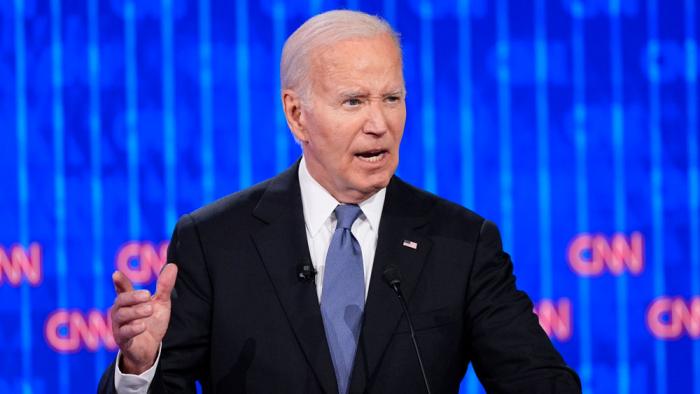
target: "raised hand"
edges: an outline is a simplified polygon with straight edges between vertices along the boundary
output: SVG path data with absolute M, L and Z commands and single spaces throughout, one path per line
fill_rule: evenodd
M 113 336 L 122 353 L 120 368 L 123 373 L 140 374 L 150 368 L 155 362 L 160 344 L 164 336 L 168 326 L 171 310 L 170 295 L 174 286 L 178 270 L 176 264 L 167 264 L 161 272 L 158 278 L 155 295 L 151 296 L 148 290 L 134 290 L 132 284 L 126 276 L 119 271 L 115 271 L 112 277 L 117 296 L 111 310 Z

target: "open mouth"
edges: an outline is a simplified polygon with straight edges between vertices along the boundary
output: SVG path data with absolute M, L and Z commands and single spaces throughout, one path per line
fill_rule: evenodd
M 367 162 L 373 163 L 381 161 L 387 154 L 387 150 L 378 149 L 376 150 L 371 150 L 358 153 L 354 155 L 361 160 Z

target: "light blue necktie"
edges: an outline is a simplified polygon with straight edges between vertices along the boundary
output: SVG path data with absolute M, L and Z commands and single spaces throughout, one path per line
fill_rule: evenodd
M 365 291 L 363 263 L 360 245 L 350 230 L 353 223 L 362 212 L 358 205 L 338 205 L 334 211 L 337 219 L 337 226 L 330 243 L 326 259 L 321 300 L 321 309 L 325 330 L 334 367 L 340 394 L 347 393 L 350 375 L 352 370 L 358 339 L 360 333 L 364 306 L 364 295 Z

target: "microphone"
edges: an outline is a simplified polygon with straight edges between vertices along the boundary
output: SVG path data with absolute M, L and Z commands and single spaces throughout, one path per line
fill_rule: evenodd
M 382 274 L 385 281 L 392 289 L 396 294 L 399 300 L 407 320 L 414 349 L 417 357 L 427 393 L 431 394 L 431 392 L 427 376 L 424 367 L 421 355 L 415 336 L 415 332 L 407 306 L 400 287 L 401 281 L 400 272 L 397 266 L 393 265 L 388 265 Z
M 310 261 L 306 260 L 297 266 L 297 277 L 299 281 L 304 282 L 309 282 L 314 280 L 317 272 Z

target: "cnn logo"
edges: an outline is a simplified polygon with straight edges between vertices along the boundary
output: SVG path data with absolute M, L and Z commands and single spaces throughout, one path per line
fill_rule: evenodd
M 654 336 L 660 339 L 677 339 L 687 334 L 690 338 L 695 339 L 700 338 L 700 296 L 695 296 L 689 302 L 680 297 L 672 297 L 664 296 L 658 298 L 651 303 L 647 312 L 647 326 Z
M 115 264 L 117 269 L 127 276 L 132 283 L 139 284 L 146 284 L 151 282 L 156 279 L 160 271 L 166 262 L 168 245 L 167 241 L 161 242 L 157 248 L 152 242 L 130 241 L 121 246 L 117 254 Z
M 117 346 L 113 337 L 111 319 L 108 312 L 103 312 L 96 310 L 91 310 L 86 315 L 76 310 L 59 309 L 49 315 L 45 324 L 45 338 L 50 347 L 59 352 L 66 353 L 71 353 L 86 349 L 93 352 L 103 347 L 109 350 L 115 350 Z
M 534 307 L 534 313 L 538 316 L 539 324 L 549 337 L 556 339 L 560 342 L 566 342 L 572 337 L 572 310 L 571 301 L 567 298 L 562 298 L 557 301 L 546 299 L 540 300 Z
M 40 243 L 31 243 L 27 250 L 19 245 L 15 245 L 8 249 L 0 245 L 0 286 L 6 283 L 16 287 L 20 285 L 23 279 L 33 286 L 38 286 L 42 280 L 42 255 Z
M 616 276 L 622 275 L 626 270 L 635 276 L 642 273 L 645 265 L 644 254 L 644 236 L 638 232 L 634 232 L 628 237 L 618 232 L 611 237 L 606 237 L 600 234 L 593 234 L 583 233 L 574 238 L 568 249 L 568 261 L 572 270 L 581 276 L 591 277 L 602 275 L 606 270 Z

